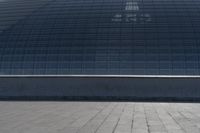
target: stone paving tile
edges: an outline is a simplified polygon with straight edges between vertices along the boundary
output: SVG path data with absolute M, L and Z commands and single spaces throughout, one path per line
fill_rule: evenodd
M 167 103 L 149 102 L 151 103 L 143 102 L 0 102 L 0 133 L 200 133 L 200 103 Z

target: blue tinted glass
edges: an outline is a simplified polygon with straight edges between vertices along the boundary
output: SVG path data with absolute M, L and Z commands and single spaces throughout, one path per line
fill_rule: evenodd
M 159 75 L 200 75 L 200 69 L 200 0 L 192 0 L 188 1 L 184 0 L 114 0 L 57 0 L 53 1 L 49 0 L 44 1 L 38 0 L 33 0 L 27 1 L 17 0 L 14 2 L 6 1 L 0 2 L 0 74 L 117 74 L 144 75 L 142 74 Z

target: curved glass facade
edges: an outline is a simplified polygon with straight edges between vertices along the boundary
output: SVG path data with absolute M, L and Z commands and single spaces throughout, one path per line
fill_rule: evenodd
M 68 74 L 111 75 L 200 75 L 200 0 L 28 0 L 0 0 L 0 74 L 3 75 L 44 75 L 59 74 L 66 75 Z

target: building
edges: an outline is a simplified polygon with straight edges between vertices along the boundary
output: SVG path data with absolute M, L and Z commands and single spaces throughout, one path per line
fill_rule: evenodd
M 194 78 L 199 76 L 200 72 L 200 0 L 103 0 L 5 0 L 0 0 L 0 73 L 2 76 L 27 75 L 60 76 L 58 75 L 73 76 L 80 75 L 101 76 L 111 75 L 115 77 L 126 76 L 131 77 L 135 75 L 145 77 L 160 77 L 164 76 L 173 77 L 187 77 Z

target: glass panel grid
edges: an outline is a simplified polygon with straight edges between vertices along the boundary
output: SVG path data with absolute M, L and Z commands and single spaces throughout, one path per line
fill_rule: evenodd
M 200 75 L 200 69 L 200 1 L 198 0 L 104 0 L 71 0 L 37 1 L 28 3 L 23 0 L 15 0 L 15 2 L 10 2 L 2 1 L 0 7 L 0 74 L 11 75 L 20 74 L 31 74 L 35 75 L 40 74 L 48 75 L 55 74 L 92 74 L 106 74 L 121 75 L 125 74 L 132 75 Z M 10 8 L 15 6 L 18 8 Z

